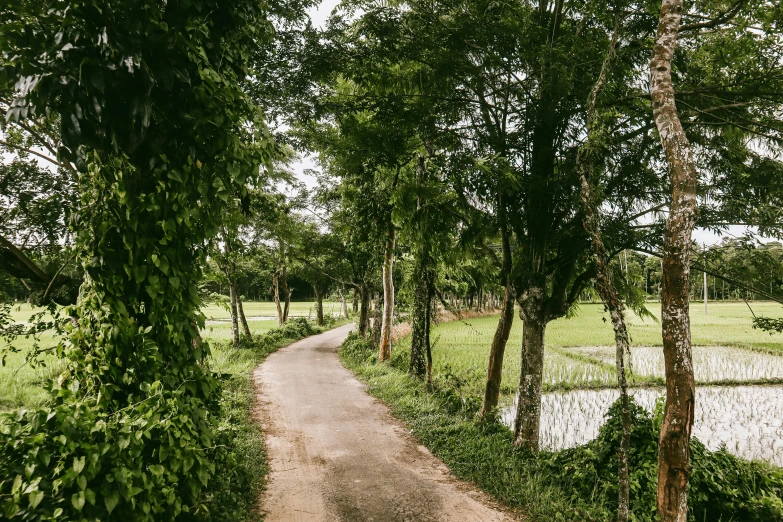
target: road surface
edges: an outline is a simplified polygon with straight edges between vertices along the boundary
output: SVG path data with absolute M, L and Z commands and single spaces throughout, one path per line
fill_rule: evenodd
M 267 489 L 261 500 L 261 508 L 267 522 L 328 521 L 360 522 L 429 521 L 481 522 L 516 520 L 512 516 L 492 506 L 485 495 L 451 475 L 446 467 L 425 448 L 417 444 L 400 423 L 390 416 L 388 408 L 367 394 L 364 386 L 338 360 L 336 351 L 353 325 L 348 325 L 297 342 L 270 355 L 254 374 L 258 408 L 257 414 L 266 435 L 271 472 Z

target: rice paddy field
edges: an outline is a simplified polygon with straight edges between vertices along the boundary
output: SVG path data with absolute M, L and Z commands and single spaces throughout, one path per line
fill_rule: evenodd
M 274 302 L 243 302 L 243 308 L 248 321 L 255 320 L 276 320 L 277 316 L 277 310 Z M 290 302 L 289 317 L 308 317 L 314 319 L 316 315 L 315 302 Z M 201 309 L 208 321 L 213 321 L 230 320 L 230 313 L 224 308 L 215 304 L 209 304 Z M 324 315 L 339 316 L 342 311 L 342 305 L 338 302 L 331 302 L 323 301 Z
M 6 350 L 0 340 L 0 357 L 5 356 L 5 364 L 0 367 L 0 412 L 26 407 L 36 407 L 44 405 L 49 399 L 49 394 L 44 388 L 44 383 L 49 379 L 56 378 L 64 367 L 54 354 L 48 354 L 42 358 L 44 364 L 36 367 L 25 363 L 25 358 L 33 346 L 33 339 L 16 339 L 14 346 L 20 351 L 14 353 Z M 203 309 L 208 321 L 203 332 L 204 338 L 213 343 L 212 363 L 216 371 L 229 373 L 231 363 L 228 353 L 218 343 L 231 339 L 231 326 L 228 311 L 216 306 L 208 306 Z M 264 303 L 249 302 L 244 304 L 250 330 L 254 334 L 261 334 L 277 326 L 275 303 Z M 12 313 L 15 321 L 23 323 L 29 321 L 31 316 L 41 310 L 23 304 L 14 308 Z M 308 316 L 314 308 L 312 302 L 291 302 L 291 317 Z M 57 345 L 57 337 L 44 334 L 40 342 L 40 348 L 48 348 Z M 342 307 L 339 303 L 325 303 L 325 314 L 333 312 L 336 316 Z M 265 317 L 262 319 L 251 319 L 251 317 Z M 265 319 L 271 316 L 275 319 Z
M 277 310 L 274 302 L 259 302 L 249 301 L 242 304 L 248 320 L 276 320 Z M 208 321 L 227 321 L 231 318 L 228 310 L 221 306 L 214 303 L 209 303 L 201 309 Z M 302 302 L 291 302 L 289 316 L 294 317 L 315 317 L 315 303 L 308 301 Z M 41 312 L 41 308 L 33 307 L 25 303 L 21 303 L 13 307 L 12 316 L 16 322 L 28 322 L 32 315 Z M 342 303 L 324 301 L 324 314 L 336 316 L 342 312 Z M 50 318 L 49 314 L 44 314 L 44 318 Z
M 694 435 L 713 450 L 725 445 L 729 451 L 745 458 L 763 460 L 783 467 L 783 334 L 772 335 L 752 328 L 752 315 L 746 303 L 711 303 L 705 317 L 702 303 L 691 308 L 694 367 L 697 384 L 697 402 Z M 582 304 L 574 316 L 553 321 L 547 328 L 542 413 L 542 445 L 549 449 L 561 449 L 582 444 L 594 438 L 611 403 L 617 398 L 613 330 L 601 304 Z M 433 329 L 433 372 L 436 377 L 448 377 L 459 383 L 465 395 L 482 395 L 490 343 L 497 323 L 497 315 L 440 324 Z M 632 339 L 633 395 L 639 404 L 650 410 L 664 394 L 662 341 L 660 323 L 631 314 L 628 322 Z M 505 423 L 512 425 L 514 395 L 519 378 L 522 325 L 517 316 L 505 353 L 502 387 Z M 750 303 L 755 314 L 776 317 L 783 315 L 783 308 L 776 303 Z M 658 303 L 650 303 L 649 310 L 659 317 Z M 410 339 L 403 339 L 400 345 L 405 348 Z

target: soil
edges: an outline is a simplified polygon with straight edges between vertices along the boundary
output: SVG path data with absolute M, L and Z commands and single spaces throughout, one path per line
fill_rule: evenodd
M 486 495 L 451 475 L 447 467 L 413 439 L 404 427 L 390 415 L 388 408 L 367 394 L 364 386 L 338 360 L 337 349 L 354 325 L 348 325 L 295 343 L 269 356 L 254 374 L 258 407 L 257 416 L 266 435 L 270 472 L 267 488 L 260 502 L 266 522 L 327 521 L 421 522 L 438 521 L 480 522 L 519 520 L 516 516 L 495 506 Z

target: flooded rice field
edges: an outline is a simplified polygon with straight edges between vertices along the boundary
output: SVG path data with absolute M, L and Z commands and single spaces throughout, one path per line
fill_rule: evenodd
M 616 382 L 616 374 L 614 368 L 578 361 L 549 349 L 545 354 L 543 379 L 545 385 L 554 386 L 561 383 L 569 383 L 575 387 L 588 386 L 597 384 L 610 385 Z
M 739 348 L 718 346 L 714 347 L 696 346 L 692 350 L 695 376 L 697 382 L 704 383 L 727 381 L 740 382 L 765 381 L 783 379 L 783 357 Z M 638 375 L 652 377 L 664 377 L 664 363 L 662 347 L 633 347 L 631 351 L 632 357 L 633 372 Z M 609 364 L 615 364 L 615 349 L 611 347 L 582 347 L 569 349 L 569 351 Z
M 717 450 L 724 444 L 731 453 L 744 458 L 763 460 L 783 467 L 783 386 L 741 386 L 719 387 L 704 386 L 697 387 L 695 421 L 693 434 L 710 449 Z M 619 396 L 619 391 L 614 389 L 598 390 L 579 390 L 544 394 L 542 398 L 541 445 L 547 449 L 562 449 L 586 443 L 596 437 L 609 407 Z M 638 404 L 652 411 L 656 400 L 664 395 L 664 389 L 642 388 L 631 392 Z M 515 405 L 504 410 L 503 421 L 510 426 L 513 422 Z

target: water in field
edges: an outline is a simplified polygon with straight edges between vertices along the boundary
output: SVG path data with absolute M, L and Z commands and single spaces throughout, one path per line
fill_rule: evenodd
M 712 387 L 697 387 L 695 419 L 693 434 L 710 449 L 717 450 L 724 444 L 731 453 L 747 459 L 764 460 L 783 467 L 783 386 L 746 386 Z M 619 391 L 614 389 L 599 390 L 579 390 L 544 394 L 542 398 L 541 446 L 548 449 L 561 449 L 583 444 L 596 437 L 609 407 L 619 396 Z M 635 389 L 631 392 L 638 404 L 649 410 L 653 409 L 656 399 L 664 395 L 664 389 Z M 514 423 L 515 405 L 504 410 L 503 421 L 510 426 Z
M 695 346 L 692 350 L 695 377 L 697 382 L 706 383 L 726 381 L 741 382 L 783 380 L 783 357 L 739 348 L 720 346 Z M 633 347 L 631 351 L 632 355 L 633 373 L 643 376 L 664 377 L 664 362 L 662 347 Z M 580 347 L 569 350 L 609 364 L 615 364 L 615 349 L 611 347 Z

